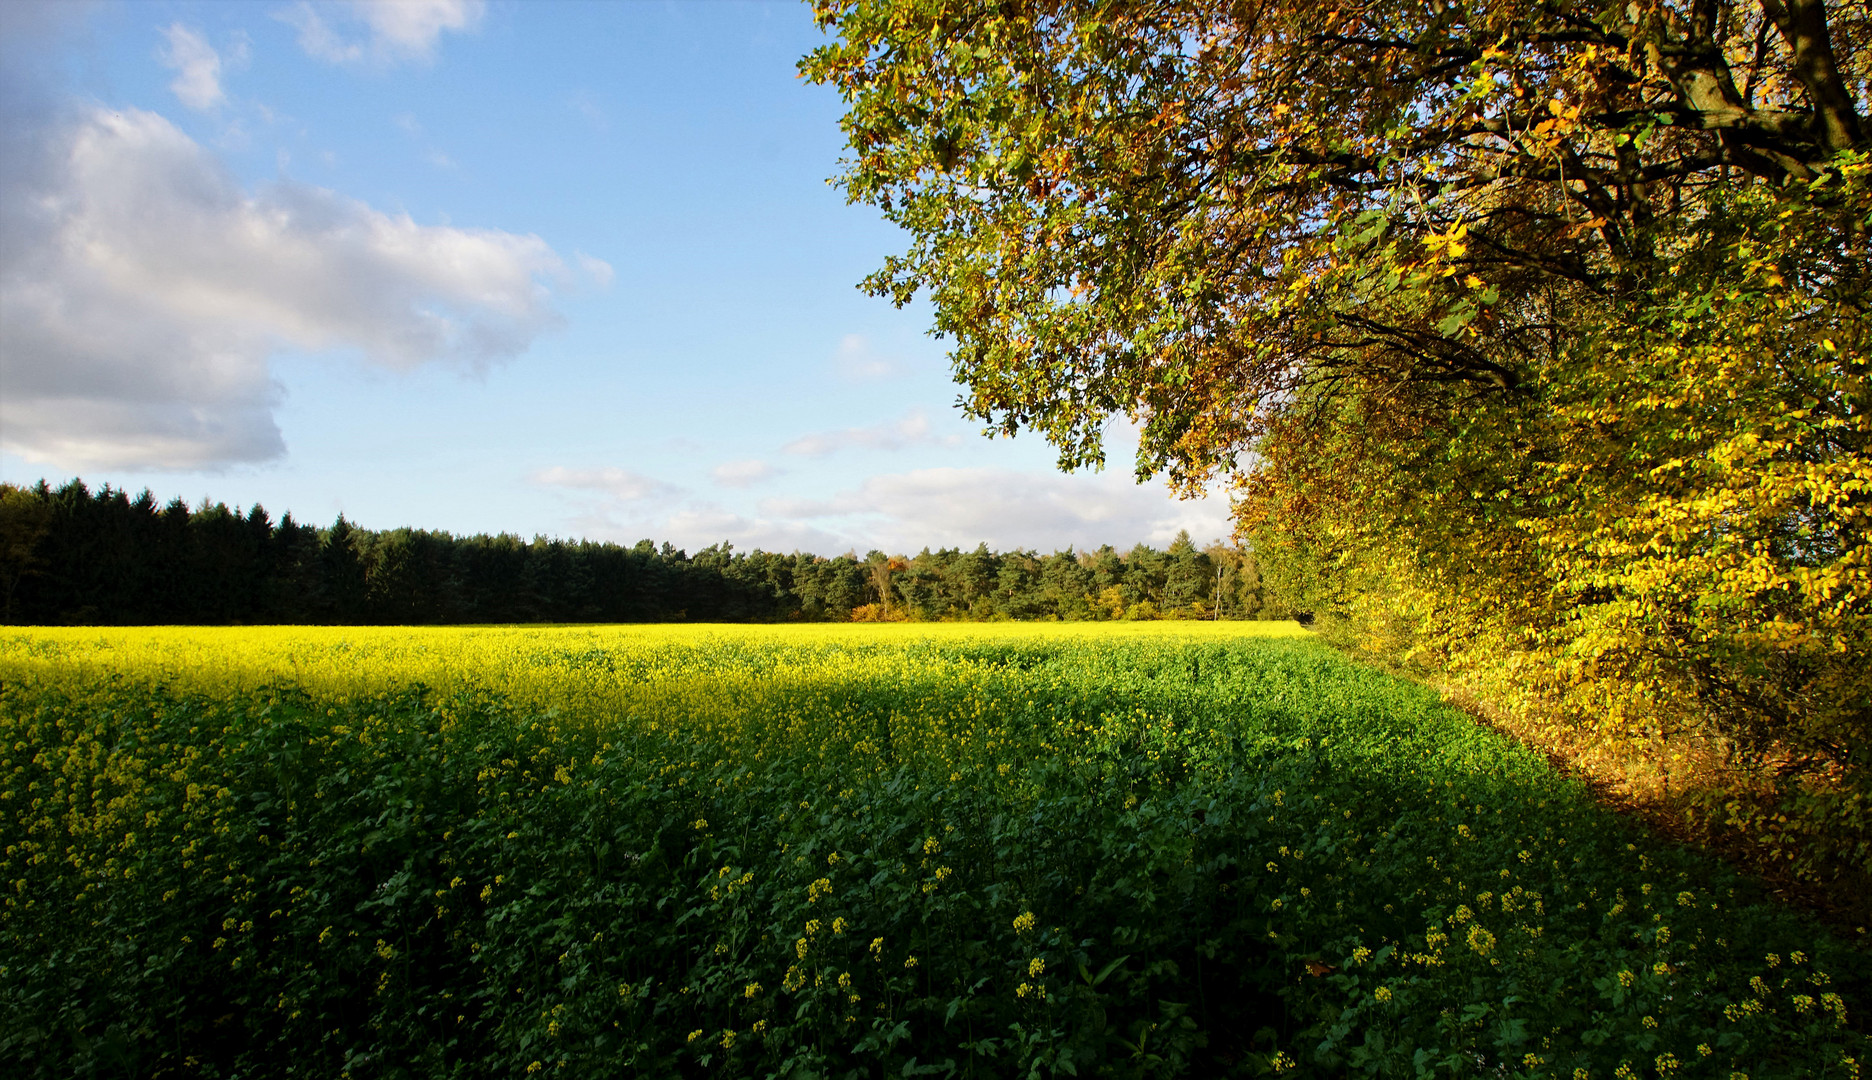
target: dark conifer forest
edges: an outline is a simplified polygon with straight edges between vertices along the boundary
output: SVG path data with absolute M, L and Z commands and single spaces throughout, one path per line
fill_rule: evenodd
M 1265 603 L 1260 575 L 1251 554 L 1215 543 L 1200 550 L 1184 534 L 1162 551 L 1141 544 L 1126 551 L 1058 552 L 925 549 L 916 555 L 741 552 L 724 543 L 692 553 L 645 539 L 632 546 L 510 534 L 465 536 L 413 528 L 367 530 L 340 518 L 324 528 L 205 500 L 199 507 L 74 480 L 60 487 L 0 485 L 0 619 L 12 624 L 455 624 L 552 622 L 1252 618 L 1287 617 Z

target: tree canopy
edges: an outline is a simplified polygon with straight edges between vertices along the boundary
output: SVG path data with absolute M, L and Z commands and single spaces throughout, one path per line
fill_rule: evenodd
M 899 301 L 928 288 L 983 420 L 1046 430 L 1070 465 L 1098 461 L 1100 421 L 1112 411 L 1136 412 L 1150 422 L 1144 465 L 1194 477 L 1231 462 L 1302 387 L 1333 378 L 1377 385 L 1408 405 L 1445 412 L 1471 396 L 1521 387 L 1562 343 L 1581 306 L 1631 295 L 1678 256 L 1676 241 L 1707 219 L 1712 198 L 1753 182 L 1815 179 L 1860 142 L 1864 70 L 1837 58 L 1867 32 L 1866 5 L 1797 0 L 1788 3 L 1424 2 L 923 2 L 824 0 L 818 18 L 842 36 L 807 59 L 806 72 L 846 93 L 852 158 L 842 179 L 853 198 L 877 204 L 913 235 L 913 247 L 866 282 Z
M 60 487 L 0 485 L 0 624 L 508 623 L 512 622 L 1223 619 L 1286 618 L 1290 609 L 1265 605 L 1257 564 L 1245 551 L 1216 543 L 1200 550 L 1181 532 L 1162 552 L 1142 543 L 1122 553 L 1106 545 L 1092 552 L 926 548 L 914 556 L 743 552 L 724 542 L 693 553 L 644 539 L 633 546 L 506 534 L 465 536 L 413 528 L 369 530 L 340 517 L 326 529 L 273 518 L 257 504 L 245 512 L 205 500 L 198 508 L 74 480 Z
M 801 66 L 845 95 L 850 154 L 839 182 L 907 230 L 910 244 L 864 284 L 899 303 L 927 292 L 973 415 L 995 428 L 1044 431 L 1068 467 L 1102 463 L 1101 432 L 1114 413 L 1143 423 L 1138 469 L 1190 487 L 1227 477 L 1265 572 L 1348 643 L 1449 679 L 1524 730 L 1575 747 L 1626 744 L 1626 778 L 1794 803 L 1844 848 L 1807 845 L 1820 865 L 1867 867 L 1868 744 L 1872 737 L 1872 545 L 1868 545 L 1867 224 L 1872 218 L 1872 169 L 1866 156 L 1869 5 L 1838 0 L 1450 0 L 1042 2 L 819 0 L 819 21 L 838 35 Z

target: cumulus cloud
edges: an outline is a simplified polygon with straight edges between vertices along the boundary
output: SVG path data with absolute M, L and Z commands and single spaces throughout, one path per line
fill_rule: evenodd
M 744 488 L 780 475 L 780 471 L 764 461 L 757 459 L 725 463 L 714 468 L 712 474 L 717 484 L 727 487 Z
M 285 449 L 272 413 L 281 393 L 268 362 L 277 350 L 349 350 L 378 365 L 405 370 L 438 360 L 476 368 L 515 356 L 559 320 L 543 280 L 564 280 L 565 263 L 537 236 L 419 224 L 323 189 L 284 180 L 247 193 L 213 156 L 159 114 L 85 107 L 11 132 L 0 187 L 0 444 L 27 457 L 69 465 L 192 469 L 272 458 Z
M 1232 524 L 1226 499 L 1177 500 L 1160 484 L 1136 485 L 1128 475 L 1072 474 L 1004 468 L 931 468 L 869 477 L 855 487 L 823 498 L 772 497 L 748 505 L 697 498 L 683 489 L 628 470 L 559 468 L 536 473 L 535 482 L 564 491 L 572 506 L 565 523 L 572 534 L 629 544 L 646 536 L 691 550 L 726 541 L 743 550 L 804 551 L 826 556 L 873 549 L 911 554 L 927 546 L 969 548 L 983 542 L 1002 550 L 1019 547 L 1051 552 L 1069 546 L 1084 551 L 1109 543 L 1122 549 L 1141 541 L 1164 547 L 1185 529 L 1199 543 L 1230 536 Z M 761 475 L 769 466 L 759 461 L 729 463 L 714 470 L 717 481 L 733 488 L 742 476 Z
M 811 524 L 852 537 L 859 544 L 906 552 L 929 546 L 971 547 L 983 541 L 998 549 L 1019 546 L 1051 551 L 1070 545 L 1083 549 L 1105 544 L 1126 545 L 1142 541 L 1161 546 L 1185 528 L 1200 542 L 1230 535 L 1227 501 L 1216 497 L 1177 502 L 1159 484 L 1139 485 L 1117 475 L 1038 473 L 1010 469 L 941 467 L 869 477 L 856 489 L 821 500 L 769 499 L 759 505 L 764 517 Z
M 164 44 L 157 54 L 163 65 L 178 73 L 169 86 L 182 103 L 195 110 L 210 110 L 226 101 L 221 83 L 222 59 L 218 53 L 199 32 L 178 22 L 163 30 Z
M 953 445 L 957 439 L 934 436 L 928 417 L 920 410 L 912 410 L 897 420 L 889 423 L 808 434 L 786 444 L 781 451 L 790 454 L 814 457 L 826 456 L 850 448 L 891 451 L 922 445 Z
M 911 555 L 924 547 L 972 548 L 983 541 L 999 551 L 1019 547 L 1049 552 L 1070 546 L 1083 551 L 1108 543 L 1123 549 L 1141 541 L 1163 548 L 1185 529 L 1199 544 L 1231 534 L 1225 500 L 1176 501 L 1159 485 L 1138 486 L 1118 477 L 1056 474 L 992 468 L 936 468 L 869 478 L 856 488 L 822 500 L 770 498 L 750 509 L 682 499 L 680 490 L 626 472 L 616 482 L 622 494 L 614 498 L 595 479 L 583 489 L 590 494 L 565 521 L 573 535 L 628 544 L 647 536 L 692 551 L 726 541 L 741 550 L 802 551 L 825 556 L 876 549 Z
M 426 61 L 432 58 L 437 41 L 444 31 L 464 32 L 477 26 L 485 10 L 484 0 L 349 0 L 316 4 L 303 0 L 277 13 L 277 17 L 297 29 L 300 47 L 310 56 L 331 63 Z

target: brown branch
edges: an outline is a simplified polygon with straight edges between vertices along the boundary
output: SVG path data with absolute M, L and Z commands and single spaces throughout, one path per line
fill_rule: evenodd
M 1861 127 L 1852 96 L 1841 77 L 1834 54 L 1825 0 L 1761 0 L 1763 10 L 1774 23 L 1793 53 L 1793 73 L 1807 90 L 1815 109 L 1825 144 L 1831 151 L 1844 151 L 1858 146 L 1862 140 Z

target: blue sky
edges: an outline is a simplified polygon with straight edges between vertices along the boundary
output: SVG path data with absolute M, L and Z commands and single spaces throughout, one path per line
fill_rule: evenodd
M 953 408 L 958 392 L 925 306 L 897 310 L 854 285 L 905 243 L 894 227 L 827 184 L 842 153 L 837 94 L 796 78 L 796 61 L 822 39 L 805 4 L 701 2 L 10 3 L 0 5 L 0 480 L 69 479 L 292 512 L 301 520 L 494 532 L 835 552 L 986 543 L 996 547 L 1163 543 L 1184 527 L 1200 542 L 1228 533 L 1226 499 L 1174 501 L 1160 484 L 1133 485 L 1125 426 L 1114 424 L 1107 472 L 1062 476 L 1041 438 L 987 439 Z

